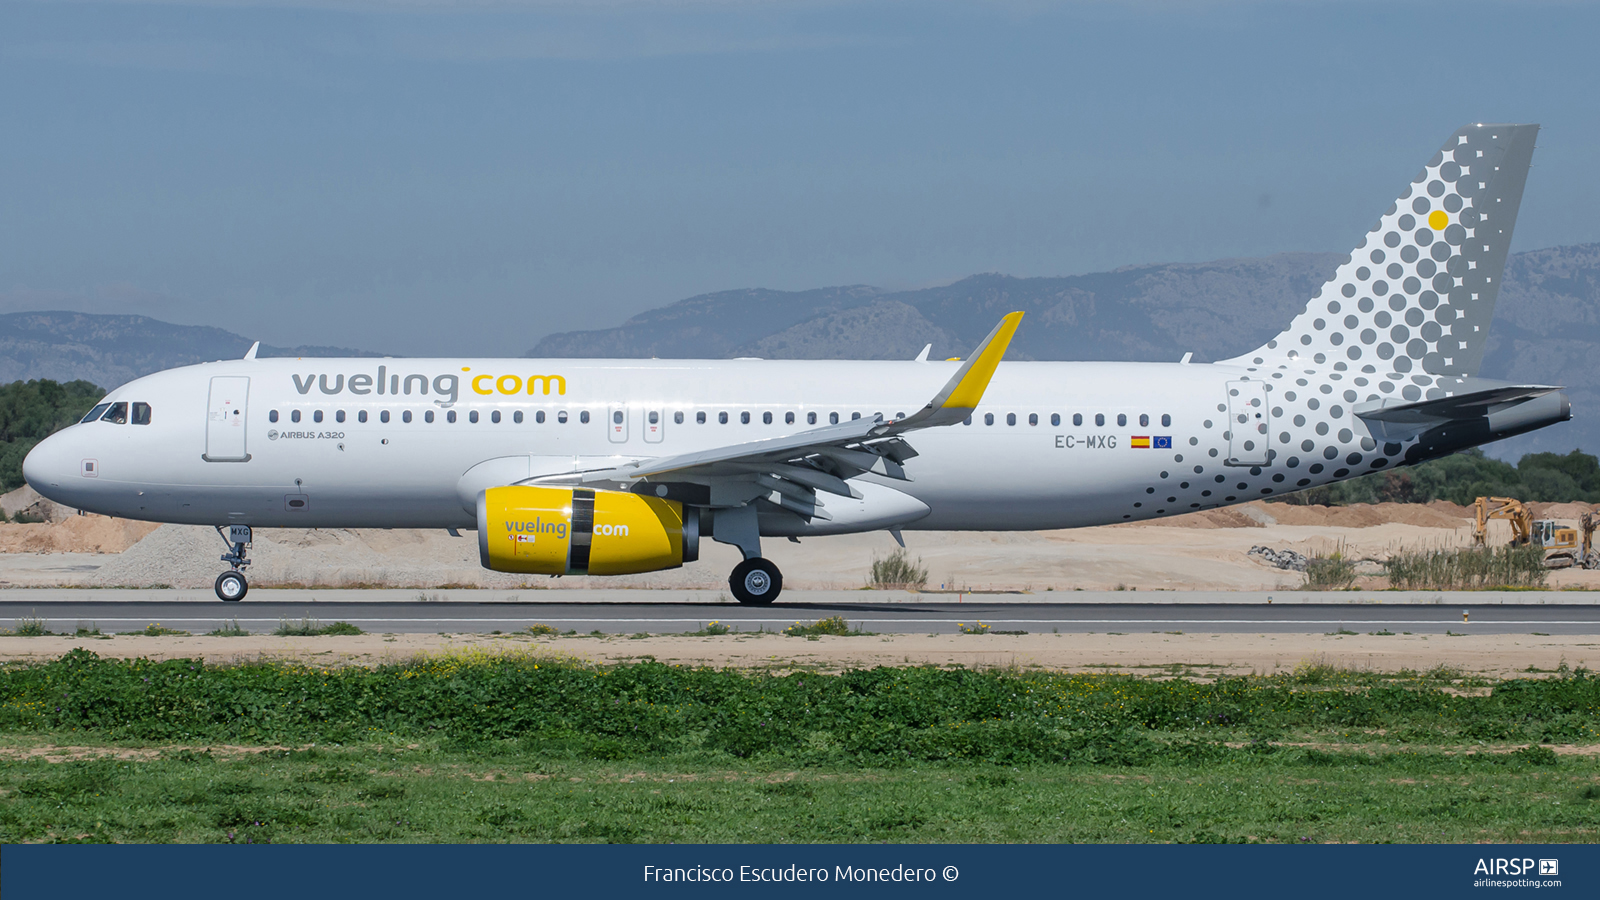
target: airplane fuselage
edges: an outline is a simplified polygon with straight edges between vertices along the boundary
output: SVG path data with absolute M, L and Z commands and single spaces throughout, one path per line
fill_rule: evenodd
M 87 422 L 50 437 L 50 452 L 29 459 L 29 483 L 59 502 L 96 513 L 166 522 L 303 527 L 473 528 L 475 486 L 462 477 L 484 461 L 522 457 L 535 477 L 742 443 L 878 413 L 889 419 L 914 411 L 956 370 L 957 362 L 442 359 L 260 359 L 210 363 L 146 375 L 110 393 L 103 403 L 149 404 L 148 424 Z M 1427 375 L 1397 383 L 1367 379 L 1358 373 L 1197 364 L 1009 362 L 1001 365 L 969 423 L 914 432 L 908 482 L 864 476 L 926 503 L 927 513 L 902 527 L 929 530 L 1035 530 L 1135 521 L 1284 493 L 1404 463 L 1400 444 L 1377 442 L 1351 410 L 1363 399 L 1441 391 Z M 1254 408 L 1230 393 L 1242 385 L 1258 385 L 1265 402 Z

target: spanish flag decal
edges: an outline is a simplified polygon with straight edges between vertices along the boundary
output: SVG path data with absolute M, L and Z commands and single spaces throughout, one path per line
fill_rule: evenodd
M 1141 448 L 1148 449 L 1151 447 L 1151 438 L 1148 436 L 1131 436 L 1130 441 L 1130 447 L 1137 449 Z

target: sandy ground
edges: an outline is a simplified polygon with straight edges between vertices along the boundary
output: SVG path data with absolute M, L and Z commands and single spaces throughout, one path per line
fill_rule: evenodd
M 1329 508 L 1254 503 L 1141 524 L 1040 532 L 905 532 L 910 551 L 929 570 L 929 588 L 992 590 L 1194 590 L 1269 591 L 1296 588 L 1303 577 L 1248 555 L 1253 546 L 1293 550 L 1308 556 L 1338 550 L 1357 558 L 1379 559 L 1398 549 L 1468 545 L 1472 535 L 1467 509 L 1437 502 L 1432 504 L 1384 504 Z M 740 559 L 736 550 L 711 541 L 703 542 L 701 560 L 676 570 L 604 579 L 512 576 L 481 569 L 472 532 L 457 538 L 437 530 L 259 529 L 252 553 L 251 581 L 256 586 L 377 587 L 432 589 L 447 587 L 591 589 L 622 588 L 725 590 L 727 574 Z M 93 516 L 70 516 L 56 523 L 0 525 L 0 587 L 148 587 L 209 588 L 222 567 L 223 544 L 212 529 L 193 526 L 159 526 Z M 768 539 L 763 551 L 783 569 L 787 588 L 808 590 L 853 589 L 864 584 L 874 559 L 897 549 L 888 533 L 788 541 Z M 1600 570 L 1553 571 L 1548 586 L 1600 589 Z M 1536 515 L 1574 520 L 1586 507 L 1535 505 Z M 1507 522 L 1491 522 L 1491 542 L 1509 539 Z M 1369 562 L 1362 571 L 1375 575 L 1378 565 Z
M 770 634 L 687 636 L 534 638 L 526 635 L 368 635 L 345 637 L 286 638 L 261 635 L 234 638 L 121 636 L 104 638 L 0 637 L 0 661 L 50 660 L 80 646 L 105 658 L 201 658 L 215 664 L 274 659 L 324 666 L 398 663 L 427 654 L 527 653 L 601 664 L 652 658 L 665 663 L 721 667 L 836 670 L 862 667 L 916 665 L 1037 668 L 1058 671 L 1105 671 L 1150 672 L 1182 665 L 1205 675 L 1285 672 L 1308 663 L 1365 671 L 1428 670 L 1440 665 L 1495 678 L 1556 669 L 1562 665 L 1593 668 L 1600 663 L 1600 638 L 1589 636 L 1463 636 L 1155 633 L 1151 634 L 910 635 L 823 637 L 813 640 Z

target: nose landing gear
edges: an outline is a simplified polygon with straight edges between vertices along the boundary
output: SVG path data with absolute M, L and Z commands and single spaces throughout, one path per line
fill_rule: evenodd
M 220 600 L 228 602 L 242 601 L 248 590 L 248 584 L 242 569 L 251 563 L 246 556 L 247 548 L 252 541 L 252 531 L 249 526 L 239 525 L 230 525 L 225 532 L 223 526 L 216 526 L 217 531 L 229 548 L 229 552 L 221 556 L 221 560 L 230 564 L 231 570 L 218 576 L 214 584 L 214 591 Z

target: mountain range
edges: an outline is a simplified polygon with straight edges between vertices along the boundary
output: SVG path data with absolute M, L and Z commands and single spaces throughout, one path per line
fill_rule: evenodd
M 1200 362 L 1226 358 L 1254 349 L 1282 329 L 1345 258 L 1338 254 L 1294 253 L 1255 259 L 1139 266 L 1077 276 L 1022 278 L 996 274 L 975 275 L 945 286 L 896 291 L 856 285 L 800 291 L 745 289 L 700 295 L 636 315 L 614 328 L 551 334 L 528 353 L 529 357 L 910 359 L 929 343 L 936 358 L 964 356 L 1007 311 L 1028 311 L 1009 353 L 1014 359 L 1175 361 L 1188 351 Z M 1511 460 L 1525 452 L 1600 448 L 1600 362 L 1600 243 L 1514 253 L 1507 266 L 1481 374 L 1513 382 L 1564 385 L 1573 401 L 1574 420 L 1491 446 L 1488 452 Z M 49 312 L 0 314 L 0 381 L 35 378 L 86 379 L 108 388 L 159 369 L 243 355 L 251 340 L 218 328 L 175 325 L 140 316 Z M 324 346 L 263 347 L 260 356 L 381 356 L 369 351 Z
M 137 315 L 106 315 L 69 312 L 23 312 L 0 315 L 0 382 L 45 378 L 64 382 L 82 378 L 107 389 L 162 369 L 221 359 L 242 357 L 253 342 L 246 338 L 215 327 L 177 325 Z M 309 346 L 285 348 L 262 345 L 257 356 L 379 356 L 383 354 L 337 347 Z

